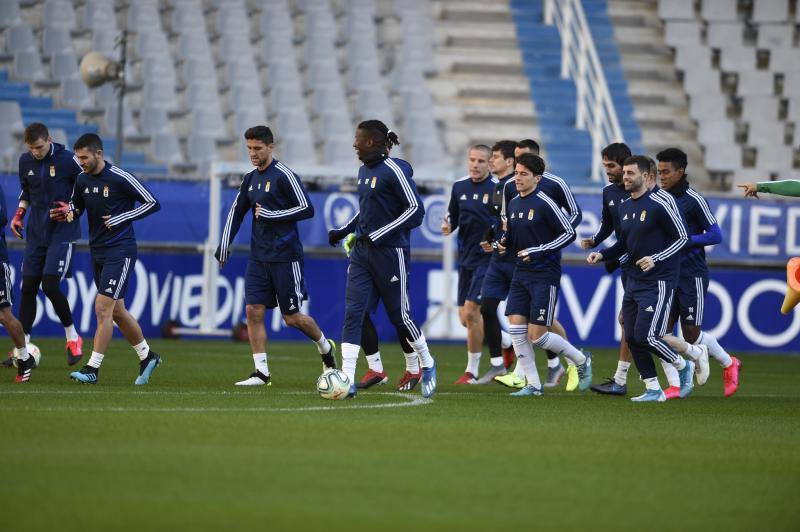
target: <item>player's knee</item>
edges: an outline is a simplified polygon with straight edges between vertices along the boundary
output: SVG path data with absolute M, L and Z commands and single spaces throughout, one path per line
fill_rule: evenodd
M 246 305 L 246 316 L 248 323 L 258 323 L 263 321 L 264 317 L 264 307 L 259 305 Z
M 60 281 L 59 277 L 55 276 L 48 275 L 43 277 L 41 285 L 43 291 L 48 298 L 58 295 L 60 292 Z
M 304 315 L 298 312 L 293 314 L 284 314 L 283 317 L 284 322 L 287 326 L 297 328 L 301 326 L 303 322 Z
M 621 311 L 618 315 L 618 322 L 622 327 L 624 324 L 624 315 Z
M 95 302 L 95 312 L 98 322 L 105 321 L 113 319 L 114 309 L 114 305 L 110 305 L 105 301 L 103 301 L 98 298 Z
M 21 293 L 24 295 L 34 295 L 38 292 L 39 286 L 41 279 L 37 277 L 23 277 L 21 289 Z
M 699 327 L 691 325 L 686 325 L 682 324 L 682 333 L 683 337 L 688 343 L 693 344 L 699 339 L 701 331 Z
M 3 327 L 7 327 L 11 321 L 11 319 L 13 316 L 8 308 L 4 308 L 0 313 L 0 323 Z
M 536 347 L 543 348 L 547 338 L 549 332 L 545 331 L 544 333 L 535 332 L 529 333 L 529 338 L 532 344 Z

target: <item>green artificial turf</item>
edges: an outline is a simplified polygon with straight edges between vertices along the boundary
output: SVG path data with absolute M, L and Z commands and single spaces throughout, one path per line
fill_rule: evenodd
M 62 341 L 40 340 L 44 360 L 28 385 L 14 385 L 12 370 L 0 370 L 2 411 L 0 476 L 7 504 L 0 518 L 1 531 L 174 530 L 200 531 L 259 530 L 797 530 L 800 525 L 800 454 L 796 448 L 800 440 L 800 358 L 743 355 L 742 387 L 736 396 L 723 399 L 720 369 L 712 360 L 712 379 L 688 399 L 660 404 L 632 404 L 629 399 L 553 391 L 540 398 L 510 398 L 505 387 L 453 386 L 464 367 L 463 346 L 433 346 L 439 365 L 439 392 L 431 403 L 422 402 L 418 391 L 401 395 L 390 385 L 359 393 L 355 400 L 332 402 L 318 398 L 313 387 L 322 367 L 312 343 L 270 345 L 272 387 L 237 389 L 231 383 L 246 377 L 253 367 L 247 344 L 211 341 L 155 341 L 152 346 L 166 359 L 146 387 L 133 387 L 139 363 L 132 350 L 117 338 L 106 357 L 97 386 L 82 385 L 69 381 Z M 616 352 L 595 352 L 595 383 L 614 372 Z M 397 346 L 385 346 L 384 359 L 392 384 L 399 378 L 403 359 Z M 631 369 L 630 390 L 639 394 L 643 387 Z M 358 375 L 367 367 L 362 357 Z M 540 373 L 547 371 L 540 356 Z

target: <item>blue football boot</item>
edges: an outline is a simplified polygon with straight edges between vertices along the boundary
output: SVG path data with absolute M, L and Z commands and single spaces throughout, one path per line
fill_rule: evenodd
M 631 398 L 632 402 L 666 402 L 666 397 L 664 393 L 661 389 L 656 390 L 645 390 L 645 394 Z
M 422 367 L 421 390 L 422 397 L 429 398 L 434 395 L 437 385 L 436 363 L 434 360 L 434 364 L 429 368 Z
M 591 386 L 592 376 L 592 353 L 588 351 L 582 351 L 586 358 L 585 362 L 576 368 L 579 376 L 579 390 L 582 392 L 586 391 Z
M 98 378 L 99 369 L 88 365 L 86 365 L 78 371 L 72 372 L 69 377 L 79 382 L 86 384 L 94 384 L 97 382 Z
M 694 374 L 695 364 L 692 360 L 687 360 L 684 369 L 679 371 L 680 385 L 680 390 L 679 394 L 680 398 L 684 398 L 691 394 L 694 386 L 693 378 Z
M 135 381 L 134 385 L 144 385 L 148 383 L 151 375 L 155 368 L 159 366 L 162 362 L 161 358 L 158 354 L 151 350 L 150 350 L 147 357 L 140 362 L 140 371 Z
M 542 390 L 533 386 L 529 384 L 519 390 L 510 394 L 510 396 L 515 397 L 520 397 L 541 396 L 543 395 Z

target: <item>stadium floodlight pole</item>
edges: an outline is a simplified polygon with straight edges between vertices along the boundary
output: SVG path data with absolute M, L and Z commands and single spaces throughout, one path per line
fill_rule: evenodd
M 117 86 L 118 96 L 116 135 L 115 164 L 121 165 L 121 160 L 124 142 L 124 123 L 123 125 L 124 116 L 123 109 L 126 84 L 125 76 L 127 56 L 127 41 L 128 33 L 126 25 L 124 25 L 119 39 L 120 53 L 119 67 L 120 65 L 118 84 Z

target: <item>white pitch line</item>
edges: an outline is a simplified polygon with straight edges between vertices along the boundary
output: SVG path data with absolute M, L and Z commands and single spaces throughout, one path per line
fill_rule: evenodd
M 143 407 L 91 407 L 87 408 L 81 407 L 71 407 L 55 408 L 51 407 L 39 408 L 22 408 L 21 410 L 28 412 L 65 412 L 156 412 L 176 413 L 180 412 L 191 413 L 216 412 L 292 412 L 361 409 L 376 409 L 409 407 L 420 406 L 432 403 L 432 399 L 424 398 L 417 395 L 409 395 L 401 393 L 383 392 L 385 393 L 373 393 L 369 395 L 377 395 L 402 398 L 405 402 L 397 402 L 377 404 L 351 404 L 347 406 L 336 406 L 332 405 L 326 406 L 288 407 L 247 407 L 243 408 L 231 407 L 155 407 L 151 408 Z M 309 392 L 277 392 L 281 395 L 313 395 Z M 240 394 L 229 394 L 232 396 Z

